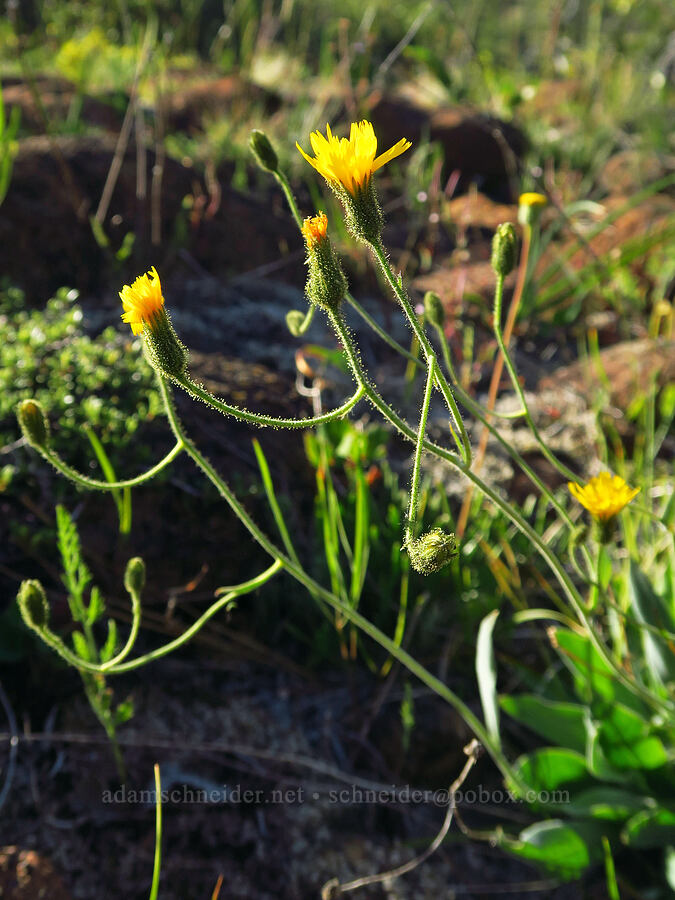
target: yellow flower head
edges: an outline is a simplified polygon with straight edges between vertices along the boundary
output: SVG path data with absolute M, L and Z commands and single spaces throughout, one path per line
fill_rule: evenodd
M 119 295 L 122 301 L 124 312 L 121 317 L 123 321 L 129 324 L 134 335 L 140 334 L 143 330 L 144 325 L 148 325 L 152 329 L 156 314 L 162 310 L 164 303 L 159 275 L 153 266 L 148 273 L 137 277 L 132 285 L 124 285 Z
M 568 487 L 573 496 L 587 509 L 596 520 L 603 523 L 608 521 L 623 509 L 639 492 L 640 488 L 631 488 L 621 477 L 616 475 L 612 476 L 609 472 L 603 472 L 591 479 L 585 487 L 572 482 L 568 482 Z
M 327 218 L 325 214 L 321 212 L 317 216 L 306 218 L 303 223 L 301 230 L 309 248 L 317 244 L 326 239 L 327 231 Z
M 387 151 L 377 156 L 377 142 L 372 123 L 365 120 L 358 123 L 352 123 L 349 138 L 338 138 L 332 135 L 330 125 L 326 125 L 326 138 L 318 130 L 310 135 L 310 141 L 315 157 L 311 158 L 296 141 L 296 146 L 304 157 L 331 185 L 340 185 L 353 196 L 367 186 L 373 173 L 390 161 L 404 152 L 411 146 L 411 142 L 403 138 Z
M 519 206 L 546 206 L 548 201 L 546 196 L 542 194 L 534 192 L 525 192 L 519 196 Z

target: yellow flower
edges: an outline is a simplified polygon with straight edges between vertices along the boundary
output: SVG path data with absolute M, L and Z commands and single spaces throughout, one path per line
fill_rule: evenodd
M 585 487 L 572 482 L 568 482 L 568 487 L 573 496 L 587 509 L 596 520 L 603 523 L 608 521 L 623 509 L 639 492 L 640 488 L 631 488 L 621 477 L 616 475 L 612 476 L 609 472 L 603 472 L 591 479 Z
M 349 138 L 338 138 L 331 134 L 330 125 L 326 125 L 326 138 L 318 130 L 310 135 L 310 141 L 315 157 L 311 158 L 296 141 L 297 148 L 308 162 L 332 185 L 340 185 L 353 196 L 367 186 L 373 173 L 390 161 L 404 152 L 411 146 L 411 142 L 403 138 L 387 151 L 376 157 L 377 142 L 372 123 L 365 120 L 358 123 L 352 123 Z
M 327 231 L 327 218 L 325 214 L 321 212 L 316 217 L 309 217 L 304 220 L 301 230 L 308 246 L 311 247 L 326 239 Z
M 525 192 L 519 196 L 519 206 L 546 206 L 548 201 L 546 196 L 542 194 L 534 192 Z
M 137 277 L 132 285 L 124 285 L 119 295 L 122 301 L 124 312 L 121 317 L 123 321 L 130 325 L 134 336 L 142 333 L 144 325 L 148 325 L 152 329 L 157 314 L 162 310 L 164 303 L 159 275 L 153 266 L 148 273 Z

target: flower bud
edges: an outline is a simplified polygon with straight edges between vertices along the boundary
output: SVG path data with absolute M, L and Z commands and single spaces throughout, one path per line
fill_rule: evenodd
M 492 242 L 492 250 L 491 263 L 494 270 L 499 276 L 505 277 L 513 270 L 516 264 L 517 246 L 517 240 L 514 226 L 510 223 L 505 223 L 498 226 Z
M 50 610 L 47 598 L 43 587 L 39 580 L 25 580 L 21 584 L 17 598 L 20 613 L 26 625 L 32 629 L 38 631 L 47 627 L 49 620 Z
M 427 291 L 424 296 L 423 300 L 425 315 L 429 323 L 439 328 L 443 328 L 445 317 L 445 311 L 441 299 L 438 294 L 432 291 Z
M 547 204 L 547 199 L 545 195 L 534 192 L 527 192 L 520 195 L 519 199 L 518 216 L 518 222 L 522 225 L 531 226 L 537 222 L 542 210 Z
M 153 367 L 170 377 L 184 377 L 187 368 L 188 350 L 179 339 L 174 329 L 166 310 L 162 307 L 153 318 L 152 325 L 144 329 L 145 344 L 149 359 Z
M 278 157 L 273 147 L 266 134 L 262 130 L 253 129 L 250 135 L 249 145 L 259 164 L 265 170 L 274 173 L 278 172 Z
M 417 538 L 406 542 L 405 547 L 408 552 L 413 569 L 420 574 L 427 575 L 438 572 L 450 562 L 457 554 L 455 534 L 447 534 L 440 528 L 434 528 Z
M 22 433 L 28 444 L 38 450 L 47 449 L 49 442 L 49 424 L 42 407 L 38 401 L 31 399 L 27 399 L 20 402 L 17 408 L 17 417 Z
M 289 332 L 295 337 L 300 337 L 303 333 L 303 326 L 306 318 L 306 314 L 299 310 L 290 310 L 286 315 L 286 322 Z
M 143 559 L 139 557 L 134 557 L 129 560 L 126 567 L 124 578 L 125 589 L 130 593 L 140 593 L 145 585 L 146 569 Z
M 302 227 L 302 232 L 305 239 L 307 251 L 308 278 L 305 291 L 310 301 L 328 310 L 336 310 L 344 298 L 347 288 L 347 282 L 339 260 L 327 235 L 327 217 L 322 212 L 319 215 L 305 220 Z

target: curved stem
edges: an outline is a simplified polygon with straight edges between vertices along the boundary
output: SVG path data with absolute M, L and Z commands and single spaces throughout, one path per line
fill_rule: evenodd
M 201 454 L 185 434 L 175 412 L 167 384 L 159 375 L 160 389 L 170 423 L 176 437 L 184 441 L 187 453 L 216 488 L 252 536 L 269 555 L 301 584 L 325 601 L 334 609 L 375 641 L 439 696 L 454 707 L 488 751 L 504 776 L 519 790 L 524 787 L 501 750 L 492 740 L 482 723 L 469 707 L 446 685 L 425 669 L 422 665 L 355 609 L 324 588 L 272 543 L 251 518 L 229 487 L 206 458 Z
M 178 456 L 183 449 L 182 441 L 178 441 L 173 449 L 156 465 L 142 474 L 130 479 L 110 482 L 94 479 L 84 475 L 76 470 L 68 464 L 54 451 L 48 448 L 44 448 L 39 451 L 46 460 L 68 479 L 85 488 L 108 491 L 134 487 L 152 479 Z
M 298 228 L 302 229 L 302 220 L 296 200 L 287 178 L 282 171 L 278 170 L 273 173 L 275 178 L 281 187 L 283 191 L 290 210 Z
M 341 406 L 327 413 L 318 416 L 299 419 L 274 417 L 255 413 L 231 405 L 213 395 L 186 377 L 173 379 L 177 384 L 194 397 L 201 400 L 223 414 L 232 416 L 260 427 L 268 426 L 273 427 L 296 429 L 307 428 L 323 424 L 346 415 L 359 401 L 363 397 L 365 392 L 362 386 L 358 387 L 355 393 Z
M 562 504 L 558 501 L 555 495 L 539 477 L 513 445 L 503 437 L 490 421 L 490 416 L 500 415 L 492 411 L 488 414 L 475 399 L 462 388 L 456 376 L 450 355 L 446 337 L 442 328 L 436 326 L 437 335 L 441 344 L 444 359 L 454 383 L 457 394 L 460 400 L 467 408 L 481 423 L 538 489 L 556 511 L 565 525 L 572 534 L 576 531 L 577 527 Z M 581 549 L 589 572 L 585 575 L 580 569 L 574 557 L 574 548 L 570 548 L 570 557 L 575 569 L 581 576 L 583 580 L 587 580 L 592 570 L 592 561 L 588 548 L 584 545 Z M 525 410 L 520 410 L 517 417 L 525 415 Z M 514 414 L 503 417 L 515 418 Z
M 543 439 L 532 417 L 521 385 L 507 346 L 510 335 L 508 328 L 509 322 L 503 334 L 501 327 L 501 313 L 503 286 L 503 276 L 498 276 L 497 284 L 498 288 L 495 294 L 494 319 L 494 330 L 501 353 L 495 366 L 495 372 L 498 366 L 500 376 L 502 368 L 501 361 L 506 366 L 511 382 L 521 404 L 528 425 L 543 454 L 554 467 L 567 479 L 576 480 L 578 476 L 555 456 Z M 513 302 L 509 311 L 509 320 L 511 316 L 511 310 L 515 307 Z
M 109 670 L 120 664 L 129 654 L 133 648 L 137 638 L 140 626 L 141 618 L 141 604 L 140 593 L 133 588 L 129 591 L 132 603 L 132 626 L 126 644 L 115 657 L 100 665 L 100 670 L 104 672 Z
M 345 295 L 346 301 L 352 306 L 357 313 L 380 338 L 400 355 L 418 368 L 422 370 L 426 368 L 423 362 L 416 356 L 407 350 L 386 332 L 351 294 L 348 291 Z
M 97 664 L 91 663 L 74 654 L 57 635 L 47 629 L 36 629 L 41 638 L 68 663 L 79 670 L 91 673 L 119 674 L 139 668 L 148 663 L 161 658 L 173 652 L 189 641 L 219 611 L 237 597 L 261 586 L 273 577 L 283 567 L 278 558 L 268 569 L 248 581 L 232 587 L 214 603 L 188 628 L 179 637 L 148 653 L 129 661 L 115 664 Z
M 434 352 L 426 333 L 419 322 L 409 299 L 399 279 L 393 273 L 382 244 L 378 243 L 369 245 L 385 276 L 395 296 L 399 302 L 419 343 L 423 350 L 428 363 Z M 452 390 L 440 368 L 436 366 L 436 380 L 446 402 L 455 426 L 461 437 L 461 442 L 451 428 L 451 433 L 463 458 L 470 462 L 471 458 L 470 442 L 456 404 L 452 395 Z
M 406 544 L 410 544 L 413 539 L 413 529 L 416 519 L 419 496 L 420 474 L 420 468 L 422 452 L 422 444 L 426 431 L 429 410 L 434 383 L 436 364 L 435 356 L 429 358 L 429 366 L 418 431 L 411 479 L 410 498 L 405 540 Z
M 658 708 L 663 708 L 664 700 L 630 678 L 615 662 L 596 632 L 585 609 L 584 601 L 559 559 L 523 517 L 505 500 L 456 455 L 425 438 L 422 442 L 423 447 L 451 464 L 463 474 L 508 517 L 519 530 L 529 538 L 536 549 L 549 566 L 564 592 L 579 621 L 584 625 L 591 641 L 602 658 L 622 683 L 631 691 Z M 356 377 L 365 384 L 367 398 L 403 436 L 416 443 L 418 438 L 415 432 L 380 396 L 363 373 L 349 333 L 344 322 L 339 315 L 332 314 L 331 319 Z

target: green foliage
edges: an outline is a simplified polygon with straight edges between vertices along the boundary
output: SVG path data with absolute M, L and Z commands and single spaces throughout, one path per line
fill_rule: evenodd
M 307 458 L 314 471 L 316 489 L 314 508 L 317 525 L 314 533 L 318 539 L 310 548 L 312 570 L 320 577 L 328 574 L 333 589 L 352 607 L 359 608 L 400 644 L 408 627 L 410 612 L 425 605 L 425 613 L 416 636 L 416 647 L 429 649 L 438 640 L 434 632 L 441 620 L 449 622 L 454 613 L 448 589 L 447 571 L 421 578 L 410 571 L 409 556 L 401 549 L 407 494 L 388 461 L 390 433 L 379 425 L 359 426 L 345 419 L 334 421 L 304 436 Z M 313 658 L 324 661 L 334 655 L 336 634 L 342 658 L 356 658 L 358 642 L 356 630 L 341 617 L 328 615 L 328 620 L 312 627 L 311 641 Z M 438 491 L 432 491 L 427 484 L 422 490 L 421 528 L 449 527 L 448 514 Z M 388 671 L 392 661 L 387 659 L 377 665 L 365 651 L 363 656 L 371 667 Z
M 14 160 L 18 147 L 16 139 L 20 122 L 20 109 L 16 107 L 12 108 L 9 118 L 6 120 L 1 84 L 0 86 L 0 204 L 2 204 L 9 188 Z
M 106 604 L 99 588 L 92 584 L 92 574 L 83 558 L 79 535 L 74 520 L 64 507 L 57 505 L 57 542 L 63 569 L 62 579 L 67 591 L 68 603 L 75 628 L 70 635 L 76 656 L 88 663 L 106 663 L 113 658 L 117 650 L 117 632 L 115 620 L 109 618 L 107 622 L 107 634 L 103 644 L 99 645 L 96 636 L 96 626 L 102 622 L 106 611 Z M 121 779 L 125 779 L 125 767 L 117 736 L 117 728 L 133 717 L 133 704 L 130 699 L 114 704 L 113 691 L 108 685 L 104 674 L 80 670 L 87 699 L 109 738 Z
M 85 331 L 82 310 L 76 302 L 77 292 L 63 289 L 48 301 L 44 310 L 25 309 L 23 294 L 18 289 L 8 288 L 0 292 L 0 445 L 13 443 L 19 436 L 15 410 L 21 400 L 32 398 L 41 403 L 53 425 L 51 444 L 57 452 L 65 452 L 72 460 L 75 447 L 83 454 L 86 450 L 79 437 L 83 428 L 90 427 L 96 431 L 114 464 L 121 459 L 143 461 L 149 452 L 137 438 L 141 423 L 155 416 L 160 408 L 151 370 L 137 354 L 138 343 L 109 326 L 94 340 Z
M 531 793 L 524 796 L 534 811 L 552 816 L 521 832 L 517 839 L 502 837 L 501 844 L 512 853 L 536 861 L 561 878 L 575 878 L 603 855 L 603 840 L 607 843 L 620 869 L 622 847 L 668 850 L 675 838 L 675 774 L 672 757 L 675 735 L 671 701 L 675 700 L 675 673 L 672 667 L 673 623 L 675 619 L 675 593 L 657 595 L 645 574 L 632 562 L 628 572 L 634 617 L 626 624 L 627 635 L 620 667 L 630 671 L 639 684 L 652 689 L 664 702 L 653 704 L 627 690 L 601 658 L 589 635 L 561 626 L 549 631 L 559 662 L 553 663 L 537 694 L 505 694 L 500 697 L 501 710 L 550 744 L 526 753 L 516 762 L 516 771 Z

